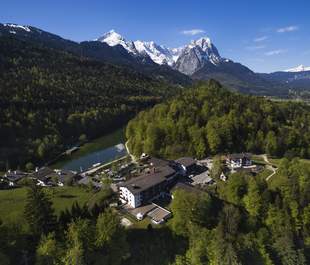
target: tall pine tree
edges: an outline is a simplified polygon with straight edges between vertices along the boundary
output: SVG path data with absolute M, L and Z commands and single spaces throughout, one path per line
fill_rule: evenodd
M 45 235 L 55 230 L 56 226 L 56 216 L 54 215 L 54 211 L 51 200 L 50 200 L 41 187 L 35 185 L 31 185 L 29 189 L 27 195 L 27 199 L 25 207 L 25 217 L 28 223 L 30 232 L 35 236 L 40 237 L 42 234 Z

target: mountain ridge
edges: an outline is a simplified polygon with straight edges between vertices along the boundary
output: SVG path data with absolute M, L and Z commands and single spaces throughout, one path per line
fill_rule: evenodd
M 0 24 L 0 36 L 7 36 L 37 43 L 52 48 L 65 50 L 81 57 L 85 57 L 113 64 L 125 66 L 154 78 L 183 86 L 187 86 L 195 80 L 205 80 L 216 79 L 224 85 L 232 89 L 247 93 L 262 95 L 287 97 L 292 89 L 310 89 L 310 79 L 306 72 L 281 72 L 281 74 L 264 74 L 256 73 L 247 67 L 241 64 L 226 58 L 222 57 L 216 47 L 208 37 L 203 37 L 192 41 L 182 47 L 174 48 L 169 48 L 158 44 L 153 41 L 134 41 L 128 40 L 113 30 L 110 31 L 95 40 L 91 41 L 74 42 L 63 38 L 59 36 L 31 26 L 26 26 L 10 23 Z
M 0 37 L 3 36 L 20 39 L 24 41 L 28 41 L 55 49 L 61 49 L 81 57 L 87 57 L 96 60 L 118 65 L 122 65 L 128 67 L 158 80 L 165 80 L 168 82 L 184 86 L 191 84 L 191 79 L 185 75 L 165 65 L 159 65 L 153 62 L 149 56 L 133 56 L 121 45 L 111 46 L 105 43 L 97 41 L 89 41 L 75 42 L 71 40 L 65 39 L 55 34 L 30 26 L 26 26 L 10 23 L 4 24 L 0 23 Z M 25 30 L 26 28 L 30 30 Z

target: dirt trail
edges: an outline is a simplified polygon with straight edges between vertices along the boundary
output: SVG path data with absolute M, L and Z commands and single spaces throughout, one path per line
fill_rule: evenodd
M 275 175 L 278 169 L 279 168 L 276 168 L 273 166 L 272 165 L 268 159 L 267 155 L 265 154 L 261 155 L 261 156 L 266 163 L 266 165 L 267 163 L 266 168 L 272 171 L 272 175 L 271 173 L 270 175 L 266 177 L 266 181 L 269 181 L 272 176 Z

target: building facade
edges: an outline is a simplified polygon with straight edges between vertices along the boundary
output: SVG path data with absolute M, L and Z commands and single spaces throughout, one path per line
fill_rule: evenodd
M 164 193 L 168 191 L 168 187 L 172 184 L 178 173 L 172 168 L 168 166 L 154 169 L 151 172 L 129 180 L 123 183 L 119 184 L 119 199 L 124 203 L 128 204 L 129 207 L 136 208 L 160 196 Z
M 233 154 L 227 155 L 226 160 L 226 165 L 231 168 L 234 169 L 240 168 L 248 166 L 251 166 L 252 164 L 251 158 L 251 154 L 246 153 L 243 153 L 239 154 Z

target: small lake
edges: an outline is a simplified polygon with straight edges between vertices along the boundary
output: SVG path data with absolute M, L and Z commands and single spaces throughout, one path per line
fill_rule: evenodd
M 104 136 L 94 140 L 84 145 L 77 151 L 70 155 L 53 165 L 53 168 L 59 168 L 71 170 L 80 172 L 81 170 L 83 171 L 98 163 L 107 163 L 123 156 L 127 155 L 127 151 L 124 144 L 125 140 L 124 133 L 124 128 L 122 128 Z
M 71 161 L 65 164 L 62 168 L 65 169 L 76 171 L 83 171 L 98 163 L 106 163 L 121 157 L 125 156 L 127 153 L 126 149 L 123 143 L 120 143 L 116 145 L 102 150 L 90 153 L 77 159 Z

